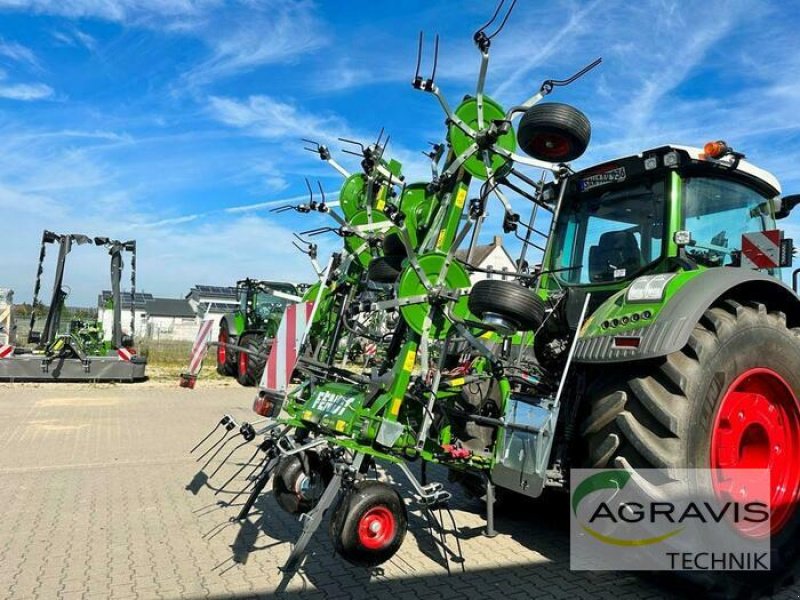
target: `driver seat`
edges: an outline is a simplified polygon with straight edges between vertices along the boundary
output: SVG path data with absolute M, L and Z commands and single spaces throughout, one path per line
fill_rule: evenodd
M 589 273 L 591 282 L 613 281 L 614 277 L 614 270 L 623 269 L 629 274 L 638 270 L 643 266 L 643 259 L 639 245 L 634 234 L 630 231 L 604 232 L 600 237 L 596 246 L 591 246 L 589 252 Z

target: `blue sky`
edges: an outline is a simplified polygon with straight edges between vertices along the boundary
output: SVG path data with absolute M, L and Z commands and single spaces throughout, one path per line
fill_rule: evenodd
M 319 178 L 327 191 L 339 189 L 340 177 L 303 149 L 299 138 L 310 136 L 338 148 L 337 135 L 370 141 L 384 125 L 392 137 L 389 153 L 403 162 L 409 179 L 424 177 L 428 171 L 421 153 L 429 140 L 443 139 L 442 114 L 433 98 L 411 89 L 418 30 L 442 35 L 438 81 L 452 104 L 474 88 L 479 58 L 470 33 L 493 12 L 494 2 L 276 2 L 265 0 L 0 0 L 0 208 L 1 220 L 0 285 L 16 288 L 18 300 L 30 298 L 41 229 L 138 239 L 139 245 L 139 287 L 160 295 L 180 296 L 194 283 L 227 284 L 242 276 L 311 280 L 307 260 L 291 247 L 291 232 L 326 224 L 325 216 L 269 213 L 263 205 L 304 194 L 304 177 Z M 580 107 L 594 124 L 592 146 L 575 167 L 669 142 L 697 145 L 722 137 L 781 180 L 786 193 L 800 192 L 800 58 L 796 38 L 800 15 L 794 3 L 751 1 L 536 2 L 520 0 L 507 29 L 494 41 L 487 91 L 506 106 L 529 97 L 545 78 L 561 78 L 599 55 L 604 64 L 578 83 L 550 97 Z M 73 304 L 94 304 L 98 289 L 108 286 L 105 254 L 78 248 L 66 274 Z M 335 238 L 322 241 L 323 251 L 339 243 Z M 357 165 L 339 152 L 340 160 L 354 170 Z

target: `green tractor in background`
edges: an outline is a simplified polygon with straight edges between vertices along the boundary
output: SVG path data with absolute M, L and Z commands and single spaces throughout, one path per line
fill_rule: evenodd
M 247 278 L 237 282 L 236 287 L 240 307 L 235 311 L 224 315 L 220 320 L 217 341 L 217 372 L 223 375 L 236 377 L 238 382 L 244 386 L 252 386 L 257 384 L 261 378 L 268 354 L 271 342 L 277 332 L 284 310 L 287 305 L 301 300 L 296 285 L 286 282 L 263 281 Z

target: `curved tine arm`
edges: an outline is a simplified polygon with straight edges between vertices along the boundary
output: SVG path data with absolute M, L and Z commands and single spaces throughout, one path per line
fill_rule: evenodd
M 482 159 L 486 169 L 488 177 L 487 178 L 487 182 L 489 185 L 489 191 L 494 193 L 495 195 L 504 207 L 506 213 L 513 213 L 513 209 L 510 203 L 504 195 L 499 189 L 499 182 L 496 181 L 489 154 L 487 150 L 482 151 Z
M 474 139 L 478 133 L 456 115 L 452 110 L 438 87 L 435 85 L 431 91 L 435 96 L 439 102 L 448 119 L 460 129 L 468 136 Z
M 484 116 L 484 89 L 488 67 L 489 59 L 489 54 L 488 49 L 485 51 L 481 51 L 481 61 L 478 79 L 476 89 L 476 101 L 477 109 L 478 127 L 481 131 L 485 127 Z M 500 5 L 502 7 L 502 1 Z
M 461 167 L 464 163 L 478 152 L 478 147 L 477 143 L 473 143 L 459 156 L 454 160 L 442 174 L 441 178 L 446 180 L 454 175 Z
M 516 163 L 522 164 L 536 168 L 546 170 L 556 174 L 560 173 L 563 166 L 560 164 L 547 162 L 523 156 L 505 149 L 494 143 L 491 148 L 493 152 Z
M 375 166 L 375 171 L 384 179 L 391 185 L 402 185 L 405 180 L 405 178 L 401 176 L 399 178 L 393 175 L 383 164 L 377 163 Z

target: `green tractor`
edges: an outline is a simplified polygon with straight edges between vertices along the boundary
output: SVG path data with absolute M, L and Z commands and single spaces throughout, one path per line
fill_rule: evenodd
M 285 308 L 287 304 L 300 301 L 297 287 L 290 283 L 284 282 L 262 281 L 247 278 L 236 283 L 239 306 L 236 311 L 224 315 L 220 321 L 216 347 L 217 351 L 217 373 L 228 376 L 236 376 L 238 382 L 244 386 L 255 386 L 261 378 L 271 342 L 276 333 Z

